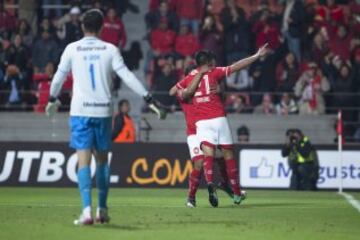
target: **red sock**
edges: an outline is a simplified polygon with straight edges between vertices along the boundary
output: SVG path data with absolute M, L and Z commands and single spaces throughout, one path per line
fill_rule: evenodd
M 204 161 L 203 167 L 204 169 L 204 173 L 207 184 L 212 183 L 213 183 L 213 162 L 214 158 L 211 156 L 205 156 Z
M 201 173 L 202 172 L 194 168 L 191 172 L 189 178 L 189 190 L 188 197 L 191 198 L 195 198 L 196 193 L 200 183 Z
M 218 165 L 220 173 L 222 179 L 222 183 L 223 185 L 228 184 L 229 180 L 227 173 L 225 162 L 224 158 L 217 158 L 216 161 Z
M 238 170 L 236 163 L 234 159 L 229 159 L 231 160 L 225 160 L 226 167 L 227 171 L 227 173 L 231 187 L 235 195 L 240 195 L 239 177 Z

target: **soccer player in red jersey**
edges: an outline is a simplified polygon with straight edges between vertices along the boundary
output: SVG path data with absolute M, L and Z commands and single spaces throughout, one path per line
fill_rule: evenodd
M 241 60 L 227 67 L 217 67 L 209 68 L 209 71 L 203 74 L 192 100 L 193 108 L 195 110 L 196 122 L 196 128 L 197 136 L 200 141 L 204 156 L 204 172 L 206 181 L 208 185 L 209 199 L 210 204 L 214 207 L 218 207 L 218 200 L 215 186 L 213 182 L 213 165 L 216 147 L 220 146 L 223 152 L 228 176 L 234 195 L 234 204 L 240 204 L 242 199 L 241 194 L 238 177 L 238 170 L 234 157 L 232 136 L 225 112 L 223 103 L 217 90 L 220 82 L 226 77 L 235 72 L 247 67 L 257 60 L 261 57 L 267 54 L 267 44 L 259 49 L 257 53 L 247 58 Z M 189 91 L 190 87 L 194 87 L 194 81 L 192 81 L 195 75 L 199 74 L 200 69 L 205 69 L 211 65 L 212 60 L 208 52 L 204 51 L 200 51 L 196 56 L 196 63 L 198 68 L 190 73 L 187 77 L 180 81 L 176 86 L 178 90 Z
M 186 206 L 191 208 L 196 207 L 196 203 L 195 196 L 200 183 L 201 177 L 201 171 L 203 167 L 203 160 L 204 158 L 202 150 L 200 148 L 200 142 L 197 138 L 196 133 L 196 120 L 195 111 L 191 100 L 204 73 L 208 71 L 209 67 L 205 65 L 199 71 L 193 78 L 193 82 L 188 86 L 188 89 L 177 89 L 175 85 L 170 91 L 170 95 L 174 96 L 175 95 L 183 111 L 185 118 L 187 128 L 186 132 L 187 136 L 187 143 L 189 148 L 191 159 L 194 165 L 193 169 L 190 174 L 189 179 L 189 189 L 187 202 Z M 192 70 L 191 69 L 186 71 L 188 72 Z

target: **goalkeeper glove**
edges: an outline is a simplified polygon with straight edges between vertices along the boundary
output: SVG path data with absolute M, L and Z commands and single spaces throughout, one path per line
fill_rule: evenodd
M 57 111 L 58 108 L 61 104 L 61 102 L 57 99 L 53 97 L 49 97 L 48 103 L 45 110 L 46 111 L 46 115 L 51 118 L 52 117 L 54 116 Z
M 151 111 L 157 114 L 158 118 L 161 120 L 165 119 L 167 114 L 166 110 L 160 106 L 160 104 L 154 100 L 150 94 L 149 94 L 145 96 L 144 99 Z

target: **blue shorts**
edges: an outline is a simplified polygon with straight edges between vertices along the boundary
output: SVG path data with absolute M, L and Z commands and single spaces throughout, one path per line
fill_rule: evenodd
M 70 147 L 71 147 L 77 150 L 89 150 L 106 151 L 110 150 L 112 141 L 111 142 L 112 121 L 111 117 L 102 118 L 90 117 L 79 117 L 71 116 L 69 121 L 71 134 L 70 141 Z

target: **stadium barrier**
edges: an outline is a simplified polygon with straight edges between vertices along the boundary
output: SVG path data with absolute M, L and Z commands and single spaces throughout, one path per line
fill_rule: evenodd
M 188 150 L 185 144 L 138 143 L 134 144 L 114 144 L 113 149 L 109 156 L 109 160 L 111 167 L 111 187 L 174 187 L 183 188 L 187 187 L 187 179 L 192 168 L 188 155 Z M 76 187 L 76 156 L 66 143 L 22 142 L 0 142 L 0 186 L 16 186 L 63 187 Z M 286 159 L 281 157 L 280 145 L 239 145 L 234 148 L 239 159 L 240 171 L 240 181 L 242 186 L 252 188 L 288 188 L 289 180 L 291 173 Z M 338 156 L 335 145 L 331 146 L 317 146 L 320 163 L 320 168 L 318 185 L 319 189 L 334 189 L 338 187 Z M 344 162 L 342 172 L 344 189 L 360 189 L 360 147 L 352 146 L 344 150 Z M 91 162 L 92 175 L 95 169 L 95 161 Z

